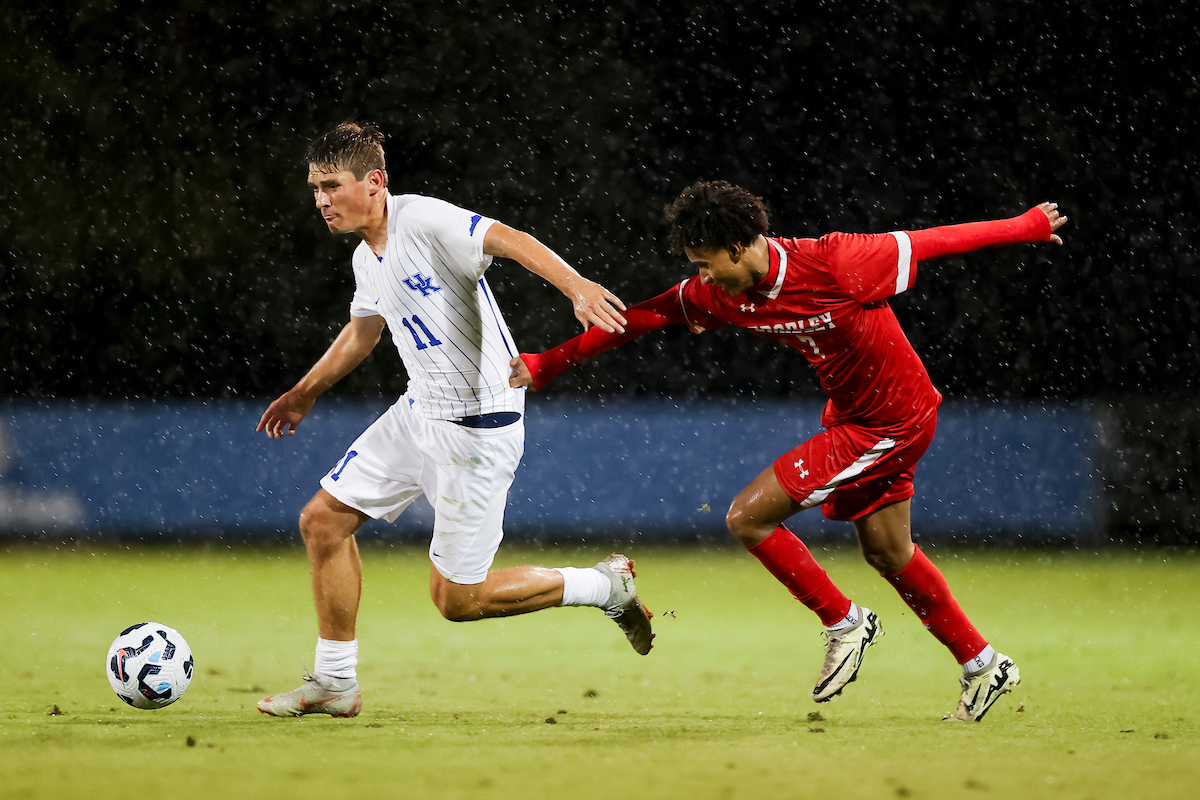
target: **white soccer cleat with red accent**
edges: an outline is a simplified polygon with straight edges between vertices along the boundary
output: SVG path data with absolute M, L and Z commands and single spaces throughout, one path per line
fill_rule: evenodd
M 651 650 L 653 637 L 650 621 L 653 615 L 639 600 L 633 580 L 636 576 L 633 560 L 621 554 L 613 554 L 596 564 L 594 568 L 609 577 L 612 583 L 612 589 L 608 601 L 603 609 L 605 614 L 619 625 L 635 651 L 643 656 Z
M 812 695 L 815 702 L 827 702 L 841 693 L 846 686 L 855 680 L 867 648 L 875 644 L 884 632 L 877 615 L 868 608 L 860 607 L 861 618 L 855 625 L 843 631 L 824 631 L 827 640 L 823 667 Z
M 313 675 L 306 671 L 304 676 L 305 684 L 287 693 L 266 697 L 258 702 L 257 707 L 261 713 L 279 717 L 296 717 L 308 714 L 327 714 L 334 717 L 356 717 L 360 713 L 362 702 L 360 689 L 356 680 Z
M 945 716 L 944 720 L 971 721 L 980 721 L 1002 694 L 1009 692 L 1020 683 L 1020 673 L 1012 659 L 1000 653 L 996 653 L 987 667 L 969 676 L 959 678 L 962 691 L 956 712 Z

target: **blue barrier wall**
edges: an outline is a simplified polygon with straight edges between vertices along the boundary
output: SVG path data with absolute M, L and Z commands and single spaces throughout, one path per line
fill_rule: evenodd
M 273 441 L 253 432 L 265 402 L 40 403 L 9 401 L 0 406 L 0 529 L 139 533 L 292 530 L 299 510 L 358 433 L 386 407 L 386 402 L 321 402 L 295 436 Z M 724 535 L 724 510 L 737 491 L 781 454 L 819 430 L 820 404 L 726 399 L 709 402 L 557 400 L 530 397 L 525 457 L 510 496 L 505 528 L 525 534 Z M 1018 534 L 1035 538 L 1089 535 L 1103 525 L 1098 479 L 1099 428 L 1085 409 L 1067 406 L 1003 406 L 948 403 L 940 413 L 938 436 L 917 469 L 913 519 L 917 532 Z M 430 529 L 432 513 L 420 500 L 393 526 L 372 522 L 373 530 L 422 534 Z M 845 534 L 847 524 L 828 522 L 815 509 L 795 517 L 792 527 L 808 533 Z

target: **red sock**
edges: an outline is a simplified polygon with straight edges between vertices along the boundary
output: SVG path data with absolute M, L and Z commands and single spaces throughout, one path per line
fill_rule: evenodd
M 896 589 L 904 600 L 938 641 L 947 647 L 961 665 L 982 651 L 987 642 L 969 620 L 953 596 L 943 575 L 918 547 L 914 546 L 914 554 L 909 564 L 899 572 L 886 578 Z
M 815 612 L 825 626 L 829 626 L 841 621 L 850 611 L 851 601 L 835 586 L 826 573 L 817 563 L 805 545 L 787 528 L 780 526 L 765 540 L 749 550 L 798 600 Z

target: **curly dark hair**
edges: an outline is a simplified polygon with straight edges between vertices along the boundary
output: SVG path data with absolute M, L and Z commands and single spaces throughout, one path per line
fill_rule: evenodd
M 675 254 L 682 255 L 685 248 L 708 247 L 729 248 L 736 244 L 749 246 L 757 237 L 769 231 L 769 219 L 765 201 L 743 188 L 719 180 L 715 181 L 699 181 L 686 188 L 675 200 L 665 206 L 664 211 L 670 225 L 669 238 L 670 247 Z
M 383 171 L 386 183 L 386 163 L 382 144 L 385 137 L 377 125 L 368 122 L 346 121 L 311 142 L 305 152 L 305 163 L 321 171 L 334 172 L 345 170 L 352 172 L 357 180 L 362 181 L 370 171 L 376 169 Z

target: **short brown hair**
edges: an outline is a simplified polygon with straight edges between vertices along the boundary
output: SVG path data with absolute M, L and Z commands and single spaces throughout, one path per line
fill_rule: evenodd
M 724 181 L 699 181 L 686 188 L 675 200 L 665 206 L 664 211 L 670 225 L 669 242 L 673 252 L 682 256 L 684 248 L 713 247 L 727 249 L 736 244 L 749 245 L 769 230 L 769 217 L 764 201 L 747 190 Z
M 322 172 L 336 172 L 344 170 L 352 172 L 357 180 L 362 181 L 371 170 L 378 169 L 384 172 L 386 185 L 386 166 L 383 148 L 384 135 L 375 124 L 367 122 L 346 121 L 310 143 L 305 154 L 306 163 Z

